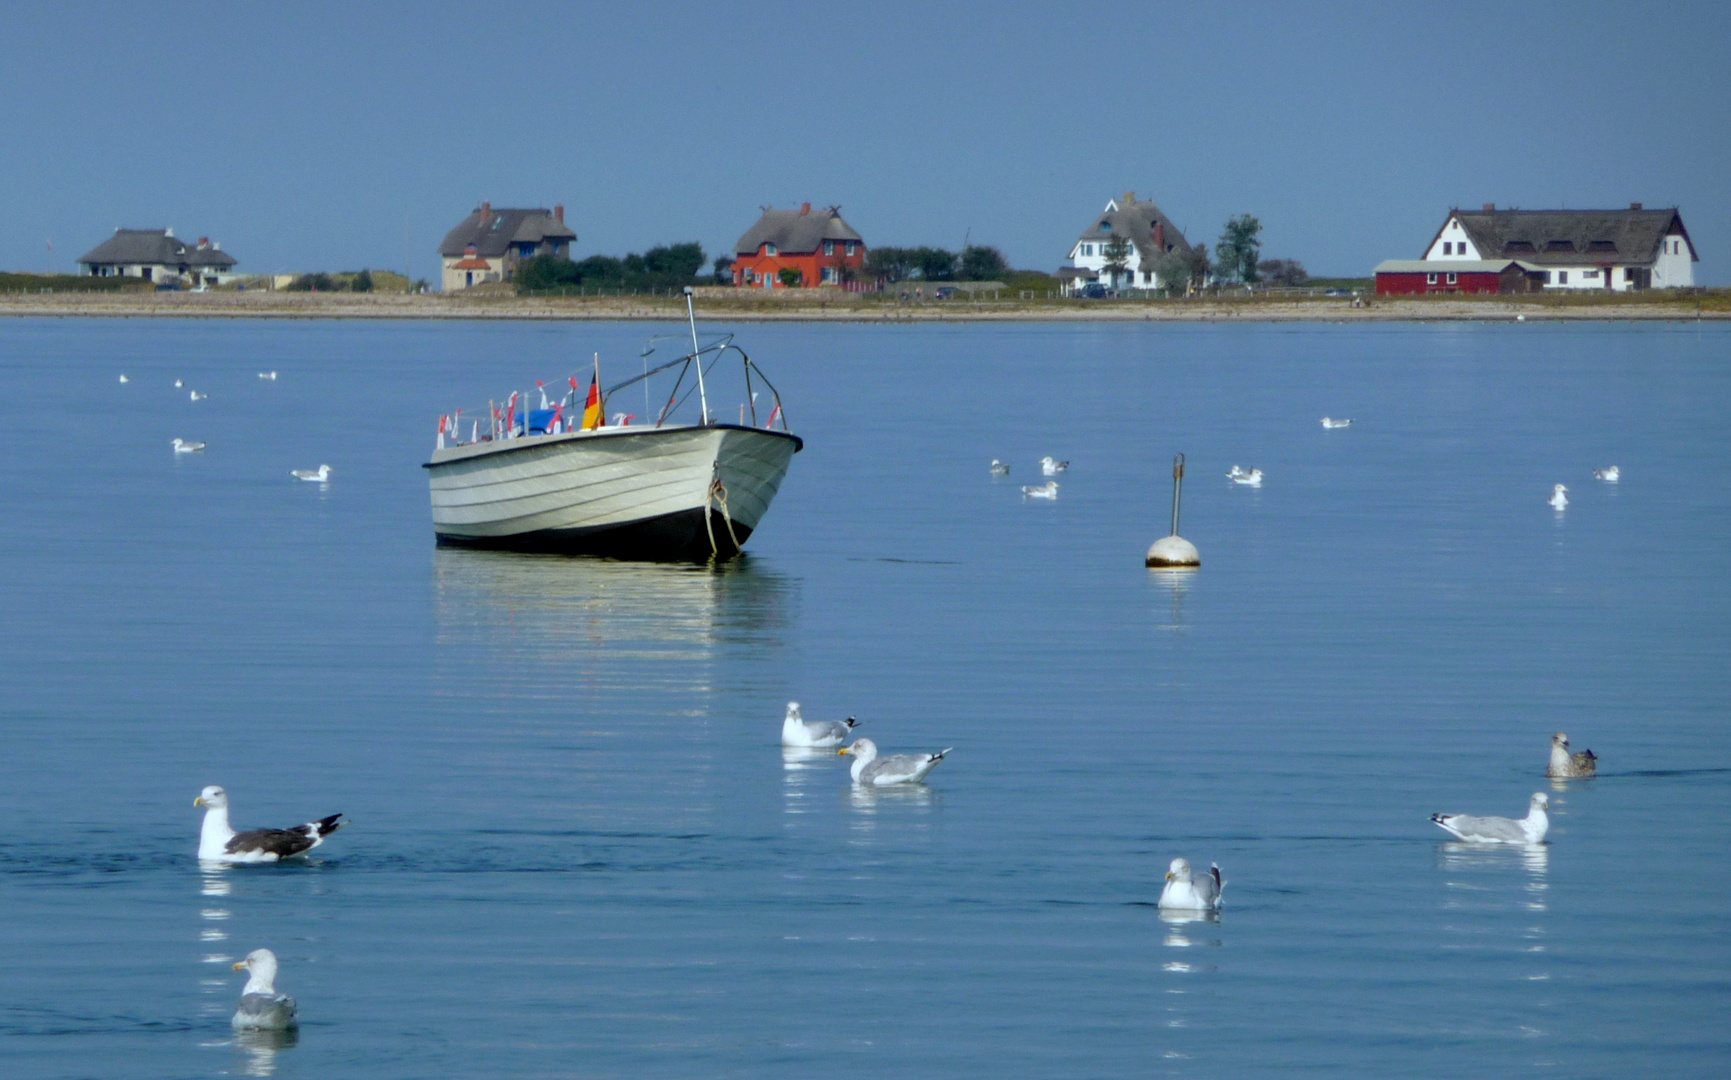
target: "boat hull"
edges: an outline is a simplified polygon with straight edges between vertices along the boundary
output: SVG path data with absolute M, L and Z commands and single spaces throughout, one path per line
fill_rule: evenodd
M 622 428 L 474 444 L 438 450 L 428 465 L 435 536 L 441 544 L 657 560 L 698 560 L 735 555 L 761 522 L 801 441 L 791 434 L 730 425 Z M 725 492 L 725 511 L 711 484 L 718 479 Z

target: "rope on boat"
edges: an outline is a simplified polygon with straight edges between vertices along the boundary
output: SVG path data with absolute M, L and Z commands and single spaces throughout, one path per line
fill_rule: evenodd
M 719 558 L 719 552 L 714 533 L 710 510 L 712 506 L 719 505 L 735 554 L 742 553 L 742 547 L 733 528 L 728 503 L 727 489 L 720 477 L 717 465 L 712 474 L 712 480 L 708 490 L 705 511 L 705 522 L 712 550 L 712 558 Z

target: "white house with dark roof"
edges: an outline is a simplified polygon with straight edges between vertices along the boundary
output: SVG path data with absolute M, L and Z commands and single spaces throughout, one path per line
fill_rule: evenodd
M 564 224 L 564 207 L 558 204 L 550 211 L 544 208 L 494 208 L 485 201 L 448 233 L 440 247 L 443 291 L 454 291 L 485 283 L 513 280 L 519 263 L 539 255 L 569 258 L 569 248 L 578 236 Z
M 1700 261 L 1676 208 L 1648 210 L 1636 202 L 1626 210 L 1500 210 L 1488 203 L 1479 211 L 1452 210 L 1424 253 L 1423 262 L 1435 262 L 1443 272 L 1456 262 L 1515 259 L 1538 274 L 1547 289 L 1590 289 L 1619 291 L 1693 286 L 1693 262 Z
M 1174 252 L 1188 254 L 1192 248 L 1180 231 L 1152 201 L 1137 201 L 1134 192 L 1125 192 L 1120 199 L 1109 200 L 1102 212 L 1091 220 L 1072 247 L 1069 257 L 1071 265 L 1060 269 L 1059 277 L 1067 292 L 1094 281 L 1112 288 L 1158 289 L 1164 286 L 1158 274 L 1158 264 L 1167 255 Z M 1123 237 L 1131 246 L 1123 272 L 1108 271 L 1106 249 L 1116 237 Z
M 83 275 L 96 277 L 131 276 L 159 283 L 178 283 L 184 279 L 195 285 L 218 284 L 237 276 L 229 273 L 238 261 L 206 236 L 191 244 L 176 238 L 173 229 L 116 229 L 114 235 L 78 260 Z

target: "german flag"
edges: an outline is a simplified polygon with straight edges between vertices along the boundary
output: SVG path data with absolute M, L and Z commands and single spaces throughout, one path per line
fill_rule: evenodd
M 593 376 L 588 393 L 583 415 L 582 430 L 592 430 L 599 429 L 604 423 L 604 414 L 602 401 L 598 383 L 598 376 Z

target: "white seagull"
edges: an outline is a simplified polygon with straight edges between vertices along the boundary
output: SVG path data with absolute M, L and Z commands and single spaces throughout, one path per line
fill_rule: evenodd
M 1599 480 L 1610 483 L 1618 483 L 1620 480 L 1620 468 L 1616 465 L 1612 465 L 1606 468 L 1594 470 L 1593 476 Z
M 1328 417 L 1324 417 L 1321 421 L 1321 426 L 1326 429 L 1335 429 L 1348 427 L 1352 425 L 1353 420 L 1349 418 L 1345 419 L 1336 419 Z
M 190 393 L 190 400 L 194 402 L 204 400 L 208 398 L 208 394 L 203 393 L 193 390 Z
M 119 375 L 119 382 L 123 384 L 129 383 L 130 381 L 129 377 L 123 373 Z
M 993 458 L 990 467 L 991 475 L 998 476 L 1008 475 L 1010 469 L 1009 465 L 998 459 Z
M 184 383 L 183 379 L 177 378 L 174 382 L 174 387 L 178 389 L 179 388 L 184 388 Z
M 782 733 L 782 745 L 794 747 L 829 748 L 841 746 L 858 723 L 857 717 L 851 716 L 841 721 L 824 720 L 816 721 L 803 720 L 798 702 L 788 702 Z
M 317 470 L 291 470 L 291 475 L 298 480 L 302 481 L 322 483 L 328 481 L 333 470 L 326 464 L 321 464 Z
M 198 859 L 230 863 L 268 863 L 305 854 L 322 843 L 325 837 L 343 826 L 340 813 L 312 822 L 285 829 L 265 829 L 236 832 L 229 823 L 228 799 L 224 789 L 215 785 L 205 787 L 193 804 L 207 809 L 201 830 Z
M 1568 490 L 1565 485 L 1558 483 L 1554 485 L 1553 494 L 1549 501 L 1549 506 L 1558 511 L 1564 511 L 1570 503 L 1566 494 Z
M 871 739 L 857 739 L 851 746 L 840 748 L 836 753 L 843 756 L 852 756 L 851 777 L 855 784 L 866 786 L 883 786 L 918 783 L 954 748 L 946 748 L 934 754 L 902 754 L 879 757 L 877 747 Z
M 1040 461 L 1042 475 L 1049 477 L 1068 471 L 1069 461 L 1059 461 L 1050 456 L 1045 456 Z
M 1262 470 L 1255 468 L 1246 470 L 1235 464 L 1227 475 L 1235 483 L 1248 486 L 1261 487 L 1263 476 Z
M 1217 864 L 1212 864 L 1208 876 L 1195 877 L 1187 860 L 1181 857 L 1172 860 L 1158 904 L 1163 909 L 1214 911 L 1219 910 L 1224 882 Z
M 275 370 L 267 372 L 258 372 L 258 379 L 269 381 L 274 381 L 278 379 L 278 374 Z
M 1461 840 L 1488 843 L 1518 843 L 1535 844 L 1543 842 L 1549 826 L 1547 812 L 1548 798 L 1543 792 L 1536 792 L 1531 797 L 1528 816 L 1518 820 L 1492 816 L 1482 817 L 1468 815 L 1436 813 L 1430 816 L 1433 822 Z
M 207 443 L 200 441 L 187 441 L 177 437 L 171 441 L 175 454 L 196 453 L 203 452 L 206 448 Z
M 278 967 L 277 958 L 270 949 L 255 949 L 242 961 L 233 965 L 233 971 L 249 971 L 249 977 L 231 1022 L 236 1030 L 283 1030 L 296 1026 L 296 1004 L 293 998 L 278 992 L 274 985 Z
M 1021 490 L 1025 497 L 1039 499 L 1056 500 L 1059 484 L 1055 481 L 1048 481 L 1045 485 L 1036 486 L 1023 486 Z
M 1552 746 L 1546 772 L 1547 777 L 1556 779 L 1595 777 L 1597 756 L 1589 749 L 1570 754 L 1567 733 L 1558 732 L 1552 736 Z

